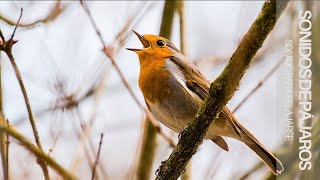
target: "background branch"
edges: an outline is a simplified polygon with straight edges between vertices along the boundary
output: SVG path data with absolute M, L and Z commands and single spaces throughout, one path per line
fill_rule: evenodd
M 64 10 L 65 10 L 66 6 L 62 6 L 60 0 L 58 0 L 54 5 L 46 16 L 35 21 L 30 23 L 19 23 L 17 26 L 16 22 L 15 22 L 11 20 L 7 17 L 6 17 L 2 14 L 0 14 L 0 20 L 6 23 L 11 26 L 16 26 L 24 28 L 33 28 L 41 23 L 46 24 L 53 21 L 59 17 L 59 15 L 61 15 Z
M 280 1 L 272 0 L 270 1 L 266 1 L 260 13 L 245 36 L 222 73 L 220 75 L 211 85 L 209 94 L 204 103 L 197 113 L 191 124 L 182 132 L 178 144 L 169 157 L 159 168 L 157 179 L 164 179 L 169 180 L 178 178 L 184 170 L 191 157 L 196 153 L 197 147 L 201 144 L 210 125 L 219 115 L 219 114 L 222 109 L 231 98 L 238 87 L 241 79 L 245 72 L 247 70 L 252 59 L 258 50 L 262 45 L 265 39 L 274 26 L 279 16 L 285 8 L 288 2 L 289 1 Z
M 21 19 L 23 13 L 23 9 L 21 7 L 21 12 L 13 32 L 11 35 L 10 39 L 6 42 L 2 34 L 1 30 L 0 30 L 3 43 L 1 45 L 0 50 L 2 50 L 5 52 L 9 59 L 13 68 L 21 90 L 23 95 L 28 114 L 31 126 L 32 126 L 33 134 L 37 145 L 41 151 L 43 151 L 38 132 L 35 122 L 35 121 L 29 100 L 24 83 L 23 82 L 21 74 L 19 69 L 12 54 L 12 46 L 18 41 L 14 41 L 13 39 L 19 23 Z M 43 172 L 45 179 L 48 180 L 50 179 L 48 170 L 45 162 L 44 162 L 40 159 L 39 158 L 38 162 Z
M 2 166 L 3 174 L 3 178 L 4 180 L 8 180 L 8 168 L 7 160 L 6 162 L 7 156 L 6 155 L 8 154 L 6 150 L 7 150 L 6 141 L 6 134 L 2 132 L 0 132 L 0 150 Z M 3 108 L 3 93 L 2 88 L 3 90 L 2 81 L 2 57 L 0 53 L 0 115 L 4 117 Z M 1 40 L 0 40 L 1 42 L 3 41 Z M 2 123 L 4 123 L 3 121 Z
M 164 4 L 163 14 L 161 24 L 159 36 L 164 35 L 167 39 L 171 39 L 172 29 L 173 24 L 173 20 L 175 9 L 175 7 L 178 1 L 173 0 L 175 1 L 166 0 Z
M 6 139 L 5 143 L 6 147 L 5 152 L 5 167 L 6 165 L 5 170 L 7 172 L 4 172 L 5 180 L 9 180 L 10 175 L 9 171 L 10 173 L 9 168 L 9 146 L 10 144 L 9 135 L 10 134 L 6 133 Z M 8 119 L 6 122 L 8 127 L 10 126 L 9 121 Z
M 99 162 L 99 160 L 101 149 L 102 144 L 103 140 L 103 132 L 100 137 L 99 145 L 97 154 L 95 160 L 94 165 L 92 171 L 92 175 L 91 180 L 94 180 L 95 178 L 95 174 L 96 168 Z
M 51 167 L 59 174 L 65 179 L 71 180 L 76 179 L 73 175 L 61 166 L 53 159 L 49 156 L 45 154 L 42 150 L 34 145 L 27 139 L 13 128 L 7 125 L 2 123 L 4 120 L 2 116 L 0 116 L 0 131 L 8 134 L 19 142 L 23 146 L 29 151 L 33 154 L 39 159 L 40 159 L 45 162 Z

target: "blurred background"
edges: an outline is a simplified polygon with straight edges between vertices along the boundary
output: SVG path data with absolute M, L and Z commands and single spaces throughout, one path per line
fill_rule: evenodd
M 6 38 L 10 37 L 20 13 L 20 8 L 23 8 L 23 15 L 15 36 L 18 41 L 14 46 L 12 51 L 26 87 L 44 151 L 71 172 L 81 179 L 90 179 L 99 146 L 100 136 L 104 134 L 96 174 L 96 179 L 154 179 L 157 168 L 170 154 L 173 148 L 147 123 L 145 114 L 136 104 L 113 67 L 111 61 L 103 54 L 101 43 L 81 3 L 77 1 L 0 1 L 0 28 Z M 89 10 L 100 31 L 107 46 L 114 49 L 116 62 L 138 98 L 144 104 L 142 95 L 138 87 L 139 63 L 137 55 L 124 49 L 125 47 L 138 48 L 142 46 L 131 30 L 133 29 L 141 34 L 159 34 L 171 40 L 176 46 L 181 48 L 185 55 L 199 67 L 209 80 L 214 80 L 221 72 L 262 8 L 264 1 L 205 1 L 201 2 L 189 1 L 168 2 L 160 1 L 89 1 L 84 4 Z M 279 86 L 284 53 L 285 39 L 291 39 L 298 43 L 297 15 L 301 9 L 312 9 L 313 15 L 313 81 L 319 80 L 320 56 L 318 49 L 319 45 L 320 20 L 319 15 L 319 1 L 294 1 L 290 3 L 254 59 L 253 63 L 245 75 L 238 90 L 228 105 L 242 123 L 270 150 L 279 156 L 285 167 L 285 171 L 278 179 L 313 179 L 320 172 L 319 159 L 319 139 L 314 140 L 313 153 L 314 166 L 311 171 L 298 171 L 297 143 L 284 141 L 285 131 L 285 124 L 281 114 L 284 110 L 279 105 L 282 99 Z M 241 142 L 227 138 L 230 152 L 223 151 L 210 141 L 205 141 L 194 156 L 182 179 L 275 179 L 266 166 L 260 163 L 260 159 Z M 12 67 L 5 53 L 1 53 L 1 73 L 3 113 L 12 126 L 34 143 L 34 139 L 23 97 Z M 10 160 L 9 165 L 10 179 L 43 179 L 42 171 L 36 162 L 36 158 L 15 140 L 10 137 Z M 313 114 L 315 118 L 311 125 L 315 127 L 312 137 L 319 137 L 319 112 L 320 92 L 319 83 L 313 83 Z M 177 135 L 161 124 L 161 128 L 177 142 Z M 53 180 L 62 178 L 50 169 L 50 176 Z

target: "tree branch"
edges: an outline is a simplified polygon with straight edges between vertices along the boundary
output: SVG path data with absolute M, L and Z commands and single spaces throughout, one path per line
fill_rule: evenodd
M 96 168 L 99 162 L 99 160 L 101 149 L 102 144 L 103 140 L 103 133 L 101 133 L 99 145 L 98 150 L 94 164 L 92 171 L 92 175 L 91 180 L 94 180 L 95 178 L 95 174 Z
M 168 160 L 164 161 L 159 168 L 156 179 L 161 180 L 166 180 L 177 179 L 183 172 L 192 155 L 196 153 L 198 146 L 202 143 L 208 129 L 212 122 L 218 117 L 221 110 L 231 98 L 238 87 L 241 79 L 245 72 L 248 68 L 251 61 L 254 56 L 263 43 L 269 33 L 273 28 L 279 16 L 283 11 L 288 3 L 288 0 L 277 1 L 275 0 L 265 1 L 263 8 L 260 13 L 245 36 L 222 73 L 220 75 L 215 81 L 211 84 L 209 94 L 194 118 L 193 121 L 182 133 L 178 144 L 171 154 Z
M 8 165 L 6 159 L 7 161 L 7 154 L 9 154 L 5 151 L 7 150 L 6 137 L 5 139 L 6 134 L 2 132 L 0 134 L 0 151 L 1 159 L 3 174 L 3 178 L 4 180 L 8 180 L 8 168 L 7 170 Z M 2 88 L 3 90 L 2 81 L 2 62 L 1 53 L 0 55 L 0 113 L 4 118 L 3 109 L 3 93 Z M 3 40 L 0 40 L 0 44 L 2 41 Z
M 36 20 L 36 21 L 29 23 L 19 23 L 17 26 L 23 28 L 33 28 L 42 23 L 42 24 L 46 24 L 55 20 L 61 15 L 64 10 L 65 10 L 66 6 L 62 6 L 61 4 L 61 0 L 58 0 L 46 16 L 46 17 L 41 18 Z M 0 20 L 6 23 L 11 26 L 16 26 L 16 24 L 17 23 L 13 21 L 6 17 L 0 13 Z
M 25 85 L 24 85 L 20 71 L 16 63 L 12 53 L 12 49 L 13 45 L 18 41 L 13 40 L 16 30 L 21 19 L 23 13 L 23 9 L 21 7 L 21 12 L 13 32 L 11 35 L 10 39 L 6 41 L 5 40 L 1 31 L 0 29 L 2 42 L 3 41 L 0 46 L 0 50 L 4 51 L 8 57 L 14 70 L 17 79 L 21 90 L 22 92 L 25 103 L 27 110 L 30 122 L 33 132 L 36 143 L 40 150 L 43 151 L 38 132 L 35 122 L 35 118 L 34 118 L 29 99 L 26 90 Z M 45 179 L 48 180 L 50 179 L 48 170 L 45 162 L 43 162 L 40 158 L 38 162 L 38 163 L 42 169 Z
M 5 180 L 9 180 L 9 173 L 10 175 L 9 171 L 10 173 L 9 168 L 9 146 L 10 144 L 9 135 L 10 134 L 6 133 L 6 137 L 5 146 L 6 144 L 5 153 L 5 165 L 6 167 L 4 168 L 6 172 L 4 172 L 5 178 Z M 8 127 L 10 126 L 9 121 L 8 119 L 6 122 Z

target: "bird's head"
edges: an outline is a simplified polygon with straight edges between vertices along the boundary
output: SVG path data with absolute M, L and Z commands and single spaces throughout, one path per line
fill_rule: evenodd
M 126 49 L 135 52 L 139 55 L 140 63 L 142 63 L 146 61 L 153 60 L 164 59 L 177 53 L 182 53 L 167 39 L 159 36 L 148 34 L 144 35 L 140 35 L 140 34 L 134 31 L 133 31 L 137 36 L 141 42 L 143 46 L 143 48 L 142 49 L 128 48 Z

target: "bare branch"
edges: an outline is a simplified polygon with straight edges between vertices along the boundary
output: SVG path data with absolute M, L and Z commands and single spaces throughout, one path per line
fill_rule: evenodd
M 128 18 L 125 24 L 119 32 L 115 37 L 114 41 L 112 43 L 116 48 L 116 52 L 124 45 L 125 41 L 130 34 L 131 30 L 140 20 L 147 11 L 151 9 L 153 2 L 147 1 L 149 2 L 143 2 L 144 6 L 142 8 L 138 8 L 139 10 Z
M 61 2 L 62 1 L 58 0 L 49 12 L 44 18 L 42 18 L 30 23 L 20 23 L 19 22 L 18 27 L 25 28 L 32 28 L 36 26 L 41 23 L 48 23 L 53 21 L 58 18 L 59 15 L 64 11 L 66 7 L 65 6 L 61 6 Z M 0 20 L 4 21 L 6 23 L 11 26 L 16 26 L 16 23 L 8 18 L 1 14 L 0 15 Z
M 7 170 L 8 165 L 6 160 L 7 158 L 7 154 L 6 149 L 7 151 L 6 136 L 5 138 L 6 134 L 2 132 L 0 134 L 0 151 L 1 159 L 3 174 L 3 179 L 7 180 L 8 178 L 8 173 L 7 175 L 8 169 Z M 0 53 L 0 112 L 2 116 L 4 116 L 3 111 L 3 94 L 2 77 L 2 57 Z M 0 47 L 2 46 L 2 42 L 0 39 Z M 0 32 L 2 35 L 1 31 Z
M 12 34 L 10 38 L 12 41 L 13 39 L 13 38 L 17 29 L 19 23 L 22 17 L 23 13 L 23 8 L 21 8 L 20 11 L 20 15 L 16 23 L 16 25 Z
M 98 151 L 95 161 L 92 171 L 92 175 L 91 180 L 94 180 L 96 168 L 97 167 L 100 155 L 102 143 L 103 141 L 103 135 L 105 134 L 101 133 L 99 145 Z
M 24 98 L 25 104 L 27 109 L 30 122 L 33 132 L 36 143 L 40 150 L 43 151 L 42 146 L 40 142 L 40 136 L 39 138 L 37 127 L 36 129 L 35 119 L 32 112 L 31 106 L 29 100 L 24 83 L 23 82 L 21 74 L 19 69 L 12 54 L 12 46 L 13 46 L 15 42 L 13 39 L 15 33 L 22 16 L 23 12 L 23 10 L 21 7 L 21 12 L 18 20 L 10 39 L 7 41 L 2 43 L 0 50 L 3 50 L 7 55 L 10 61 L 13 68 L 21 90 Z M 37 160 L 39 160 L 38 162 L 40 166 L 42 169 L 45 179 L 48 180 L 50 179 L 48 170 L 46 166 L 46 163 L 40 159 Z
M 9 171 L 10 173 L 9 168 L 9 143 L 10 145 L 9 135 L 10 134 L 6 133 L 6 142 L 5 140 L 6 147 L 5 154 L 6 152 L 5 157 L 5 162 L 6 160 L 5 166 L 6 166 L 5 168 L 6 172 L 4 173 L 5 177 L 5 180 L 9 180 Z M 7 122 L 7 126 L 10 127 L 9 120 L 5 121 Z
M 79 121 L 81 132 L 77 132 L 77 134 L 78 134 L 81 146 L 81 149 L 84 149 L 85 155 L 87 159 L 88 163 L 91 168 L 93 168 L 94 164 L 94 160 L 91 159 L 89 149 L 94 155 L 95 151 L 94 145 L 93 143 L 90 137 L 90 136 L 92 129 L 93 121 L 94 117 L 91 118 L 88 123 L 85 123 L 82 117 L 81 116 L 79 109 L 79 107 L 78 106 L 73 109 L 76 117 Z M 106 179 L 108 176 L 104 166 L 103 160 L 101 158 L 101 163 L 99 163 L 98 167 L 100 170 L 104 179 Z M 77 163 L 79 163 L 79 162 L 82 158 L 81 154 L 78 153 L 78 156 L 75 160 L 72 166 L 72 171 L 75 171 Z M 86 147 L 85 141 L 87 138 L 89 148 Z

